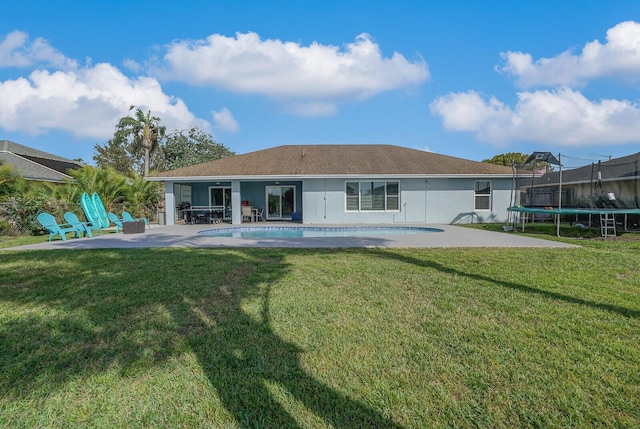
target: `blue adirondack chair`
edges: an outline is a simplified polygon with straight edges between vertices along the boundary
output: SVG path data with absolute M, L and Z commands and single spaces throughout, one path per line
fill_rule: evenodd
M 126 211 L 122 210 L 122 219 L 124 222 L 143 221 L 150 230 L 150 226 L 149 223 L 146 218 L 133 218 L 131 214 Z
M 68 224 L 75 228 L 77 232 L 89 237 L 93 237 L 92 231 L 99 231 L 101 236 L 102 234 L 101 226 L 97 226 L 90 222 L 81 222 L 76 214 L 71 212 L 67 212 L 63 215 Z
M 74 232 L 76 237 L 80 237 L 79 233 L 76 228 L 69 224 L 58 224 L 54 216 L 46 212 L 38 214 L 37 219 L 44 229 L 46 229 L 49 233 L 49 237 L 48 241 L 51 241 L 55 235 L 60 235 L 61 240 L 66 241 L 66 234 L 69 232 Z
M 123 229 L 123 224 L 122 226 L 123 219 L 118 218 L 114 213 L 110 212 L 107 215 L 108 219 L 116 226 L 116 233 Z

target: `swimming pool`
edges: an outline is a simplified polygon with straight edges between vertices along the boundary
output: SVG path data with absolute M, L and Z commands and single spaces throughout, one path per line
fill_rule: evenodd
M 227 237 L 252 239 L 277 238 L 317 238 L 340 237 L 386 236 L 393 235 L 401 235 L 421 233 L 426 233 L 443 232 L 443 229 L 424 227 L 388 226 L 356 227 L 307 227 L 285 226 L 261 226 L 259 227 L 227 227 L 211 229 L 197 232 L 201 235 L 215 237 Z

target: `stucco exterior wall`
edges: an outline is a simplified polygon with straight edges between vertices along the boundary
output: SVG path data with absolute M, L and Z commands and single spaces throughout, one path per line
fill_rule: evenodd
M 484 178 L 477 179 L 473 178 L 387 179 L 389 181 L 398 181 L 400 189 L 400 210 L 385 212 L 367 211 L 346 211 L 345 186 L 346 181 L 357 181 L 386 180 L 382 177 L 375 179 L 338 179 L 334 178 L 320 179 L 306 179 L 296 182 L 296 210 L 301 212 L 303 224 L 381 224 L 424 223 L 428 224 L 475 223 L 501 223 L 507 221 L 507 209 L 510 205 L 511 193 L 511 178 L 488 179 Z M 240 207 L 240 201 L 249 199 L 257 206 L 264 202 L 263 189 L 269 182 L 242 183 L 238 181 L 232 181 L 234 207 Z M 492 187 L 492 210 L 475 210 L 475 180 L 490 180 Z M 176 223 L 173 207 L 178 203 L 173 193 L 173 182 L 166 181 L 165 188 L 167 206 L 166 221 L 168 225 Z M 208 183 L 191 183 L 193 187 L 193 205 L 208 205 Z M 233 219 L 233 223 L 241 223 L 239 209 Z
M 303 212 L 303 223 L 308 224 L 409 223 L 458 223 L 505 222 L 511 196 L 511 179 L 502 178 L 490 180 L 492 184 L 492 210 L 475 210 L 475 178 L 452 179 L 444 178 L 442 179 L 400 179 L 400 210 L 388 212 L 365 211 L 361 212 L 349 212 L 345 210 L 345 179 L 304 179 Z M 359 179 L 349 179 L 349 181 L 356 181 Z

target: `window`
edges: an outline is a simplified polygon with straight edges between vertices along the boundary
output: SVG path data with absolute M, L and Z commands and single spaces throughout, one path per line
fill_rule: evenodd
M 346 211 L 359 211 L 359 182 L 346 182 Z
M 346 211 L 398 211 L 400 203 L 399 200 L 399 182 L 372 181 L 364 181 L 360 182 L 346 182 Z
M 491 210 L 491 181 L 475 181 L 475 210 Z
M 386 202 L 387 206 L 386 209 L 392 211 L 399 210 L 399 186 L 398 182 L 388 182 L 386 185 Z

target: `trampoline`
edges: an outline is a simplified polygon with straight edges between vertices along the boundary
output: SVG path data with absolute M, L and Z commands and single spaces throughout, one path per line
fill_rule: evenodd
M 560 215 L 595 215 L 600 216 L 600 220 L 601 234 L 604 239 L 610 236 L 616 236 L 616 230 L 615 215 L 625 215 L 625 219 L 628 214 L 636 215 L 640 215 L 640 209 L 636 208 L 557 208 L 550 207 L 548 208 L 537 207 L 509 207 L 507 211 L 524 214 L 521 216 L 522 228 L 524 232 L 524 226 L 529 214 L 537 214 L 554 215 L 557 228 L 557 236 L 560 237 Z
M 640 206 L 638 202 L 638 185 L 640 181 L 640 157 L 633 156 L 614 162 L 610 158 L 609 162 L 602 163 L 598 161 L 597 172 L 597 180 L 594 180 L 594 162 L 589 172 L 585 167 L 569 170 L 570 184 L 573 190 L 578 189 L 577 195 L 573 195 L 565 208 L 563 198 L 563 166 L 560 153 L 556 157 L 549 152 L 535 152 L 526 160 L 525 165 L 533 163 L 531 184 L 528 191 L 529 203 L 524 206 L 516 206 L 514 195 L 517 175 L 515 165 L 512 166 L 514 173 L 512 188 L 511 206 L 507 209 L 509 213 L 509 222 L 514 230 L 517 223 L 516 216 L 512 217 L 510 213 L 519 213 L 523 232 L 525 224 L 529 218 L 533 219 L 534 215 L 545 215 L 554 216 L 554 221 L 557 227 L 557 236 L 560 237 L 560 221 L 562 215 L 589 215 L 589 225 L 591 225 L 591 215 L 599 216 L 602 237 L 616 236 L 616 215 L 624 215 L 624 228 L 627 232 L 628 215 L 640 216 Z M 538 162 L 559 166 L 556 179 L 554 172 L 548 172 L 542 175 L 536 184 L 535 170 Z M 547 188 L 547 193 L 552 192 L 551 197 L 548 201 L 548 206 L 534 202 L 535 188 Z M 616 189 L 610 184 L 623 179 L 632 181 L 633 187 L 618 184 Z M 627 194 L 626 200 L 618 201 L 613 190 Z M 610 171 L 606 178 L 602 173 L 606 166 Z M 588 189 L 589 193 L 587 197 L 582 189 Z M 599 187 L 599 196 L 593 192 Z M 603 181 L 608 185 L 603 190 Z M 552 197 L 557 191 L 557 198 Z M 546 176 L 546 180 L 541 180 Z

